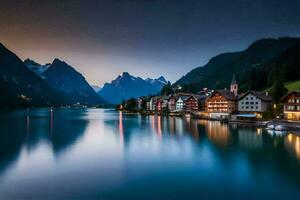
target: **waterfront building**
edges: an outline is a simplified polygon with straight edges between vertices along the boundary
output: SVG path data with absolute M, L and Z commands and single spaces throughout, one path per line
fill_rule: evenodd
M 262 117 L 262 113 L 267 111 L 267 109 L 271 106 L 273 101 L 272 97 L 259 91 L 256 91 L 250 90 L 245 93 L 239 96 L 238 101 L 238 112 L 244 114 L 254 114 L 257 118 L 261 118 Z
M 184 111 L 185 107 L 185 101 L 191 96 L 189 95 L 179 95 L 176 101 L 176 111 L 181 112 L 179 111 Z
M 159 112 L 166 109 L 168 106 L 168 101 L 169 97 L 167 96 L 160 96 L 157 100 L 156 107 L 156 111 L 160 111 Z
M 237 100 L 233 92 L 226 90 L 218 90 L 214 92 L 213 92 L 210 97 L 207 98 L 206 103 L 206 110 L 208 113 L 212 113 L 209 115 L 212 117 L 216 117 L 229 116 L 229 114 L 235 113 L 237 110 L 236 102 Z
M 168 108 L 169 112 L 174 112 L 176 109 L 176 102 L 177 98 L 176 95 L 173 95 L 169 97 L 168 104 Z
M 153 96 L 155 97 L 151 97 L 149 103 L 149 110 L 151 111 L 155 111 L 156 109 L 157 101 L 159 97 L 157 96 Z
M 283 97 L 282 96 L 281 102 L 283 103 L 283 107 L 284 115 L 285 119 L 292 120 L 300 120 L 300 90 L 296 91 L 293 91 L 289 93 Z
M 185 111 L 188 112 L 198 111 L 198 99 L 196 95 L 191 95 L 187 98 L 186 99 L 184 103 L 185 107 Z
M 234 74 L 233 77 L 230 88 L 232 89 L 230 91 L 225 89 L 223 90 L 218 90 L 213 92 L 206 100 L 206 112 L 208 112 L 210 117 L 215 118 L 228 118 L 230 114 L 236 113 L 237 111 L 237 107 L 238 89 L 238 85 L 236 81 Z

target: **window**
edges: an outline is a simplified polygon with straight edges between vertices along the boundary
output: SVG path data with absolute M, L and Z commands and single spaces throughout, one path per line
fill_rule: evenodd
M 246 100 L 248 100 L 248 97 L 246 97 Z
M 251 106 L 251 109 L 253 109 L 253 106 Z
M 255 103 L 256 104 L 258 104 L 257 100 Z
M 258 106 L 256 106 L 256 109 L 258 109 Z
M 250 107 L 246 106 L 246 110 L 247 109 Z
M 289 99 L 288 102 L 290 103 L 294 103 L 296 101 L 293 99 Z
M 242 106 L 241 109 L 244 109 L 244 106 Z
M 253 103 L 255 102 L 250 102 L 251 105 L 255 104 Z
M 245 104 L 249 104 L 249 102 L 245 102 Z
M 253 100 L 253 97 L 249 98 L 252 100 Z

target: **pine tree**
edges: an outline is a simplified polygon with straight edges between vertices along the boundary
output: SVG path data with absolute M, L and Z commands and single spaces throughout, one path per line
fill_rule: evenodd
M 168 95 L 173 94 L 173 90 L 171 86 L 171 83 L 169 82 L 165 85 L 164 85 L 161 91 L 161 95 Z
M 284 86 L 282 80 L 278 79 L 273 85 L 271 89 L 270 94 L 275 101 L 277 102 L 281 99 L 280 98 L 284 96 L 288 91 Z

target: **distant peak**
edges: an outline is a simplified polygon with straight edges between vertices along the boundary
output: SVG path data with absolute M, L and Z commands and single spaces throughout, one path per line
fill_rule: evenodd
M 29 58 L 26 59 L 22 62 L 26 65 L 40 66 L 42 65 Z
M 166 79 L 162 76 L 161 76 L 157 79 L 165 82 L 166 82 Z
M 123 71 L 122 76 L 129 76 L 131 75 L 127 72 L 124 72 Z
M 65 62 L 57 58 L 55 58 L 52 63 L 52 64 L 61 63 L 65 63 Z

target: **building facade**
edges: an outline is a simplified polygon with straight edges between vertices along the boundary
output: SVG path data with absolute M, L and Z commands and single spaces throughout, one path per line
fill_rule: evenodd
M 166 96 L 162 96 L 157 99 L 156 107 L 156 111 L 160 111 L 159 112 L 166 109 L 168 105 L 168 99 L 170 99 Z
M 225 89 L 226 90 L 218 90 L 213 92 L 206 100 L 206 112 L 210 113 L 210 117 L 216 117 L 218 118 L 223 116 L 227 116 L 230 114 L 236 113 L 237 111 L 238 88 L 238 85 L 235 78 L 235 74 L 233 76 L 230 87 L 230 91 Z
M 176 111 L 183 111 L 184 109 L 184 98 L 181 96 L 180 95 L 177 99 L 176 104 Z
M 221 115 L 223 114 L 221 113 L 231 114 L 236 112 L 237 110 L 237 99 L 234 94 L 233 92 L 226 90 L 218 90 L 214 92 L 206 99 L 206 112 L 211 113 L 218 113 Z
M 185 101 L 185 111 L 189 112 L 198 111 L 198 100 L 196 96 L 192 95 L 188 97 Z
M 177 97 L 174 95 L 170 97 L 168 101 L 168 109 L 170 112 L 174 112 L 176 109 L 176 103 Z
M 247 113 L 256 114 L 257 117 L 262 117 L 261 114 L 262 113 L 268 110 L 269 107 L 272 106 L 273 99 L 270 96 L 258 91 L 249 91 L 239 97 L 238 102 L 238 111 L 241 113 Z
M 283 104 L 284 115 L 285 119 L 292 120 L 300 120 L 300 91 L 292 91 L 282 98 L 281 101 Z
M 149 103 L 149 110 L 151 111 L 155 111 L 156 109 L 158 97 L 154 96 L 155 97 L 151 97 Z

